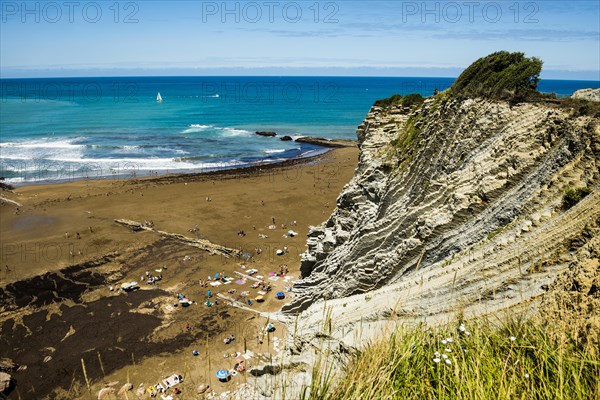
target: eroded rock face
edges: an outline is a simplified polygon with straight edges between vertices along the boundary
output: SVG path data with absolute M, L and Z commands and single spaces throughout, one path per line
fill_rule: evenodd
M 422 108 L 412 112 L 396 107 L 385 110 L 374 106 L 357 131 L 361 153 L 356 175 L 340 194 L 334 214 L 320 226 L 312 228 L 307 242 L 308 250 L 303 256 L 301 271 L 305 279 L 294 288 L 298 296 L 283 309 L 288 313 L 299 313 L 321 298 L 336 299 L 367 292 L 394 283 L 415 279 L 417 270 L 451 263 L 453 258 L 496 237 L 499 248 L 512 247 L 518 252 L 518 238 L 552 222 L 560 214 L 559 205 L 565 188 L 571 186 L 597 187 L 600 155 L 599 119 L 575 116 L 571 111 L 540 104 L 521 104 L 512 106 L 507 103 L 479 100 L 445 101 L 438 97 L 427 100 Z M 537 254 L 555 251 L 564 242 L 563 238 L 541 243 Z M 491 262 L 477 271 L 495 270 Z M 579 224 L 567 236 L 578 234 Z M 525 256 L 529 260 L 535 258 L 533 250 Z M 499 262 L 515 266 L 515 260 Z M 484 260 L 482 254 L 475 259 Z
M 581 89 L 576 91 L 571 97 L 577 99 L 589 100 L 590 101 L 600 102 L 600 88 L 593 89 L 589 88 L 590 89 Z

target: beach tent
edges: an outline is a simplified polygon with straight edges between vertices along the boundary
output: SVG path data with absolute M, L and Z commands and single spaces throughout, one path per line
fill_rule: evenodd
M 230 372 L 224 369 L 221 369 L 216 372 L 216 375 L 219 380 L 223 381 L 227 380 L 230 376 Z
M 258 295 L 255 299 L 256 302 L 263 302 L 264 300 L 264 296 L 262 295 Z

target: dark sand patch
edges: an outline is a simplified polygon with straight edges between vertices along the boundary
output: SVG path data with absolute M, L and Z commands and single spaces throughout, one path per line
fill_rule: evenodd
M 84 360 L 89 379 L 94 380 L 101 379 L 103 375 L 98 356 L 99 352 L 104 370 L 107 374 L 128 364 L 137 357 L 147 354 L 157 355 L 163 353 L 175 351 L 179 348 L 187 346 L 196 338 L 182 334 L 170 339 L 165 339 L 160 343 L 143 340 L 157 327 L 161 324 L 161 318 L 157 315 L 142 314 L 128 311 L 155 297 L 166 293 L 160 290 L 142 290 L 123 295 L 101 299 L 87 304 L 70 307 L 64 305 L 60 306 L 61 315 L 54 314 L 46 321 L 47 311 L 36 312 L 23 318 L 23 325 L 15 325 L 14 319 L 3 322 L 0 345 L 3 349 L 3 355 L 26 365 L 27 369 L 14 375 L 17 382 L 17 392 L 25 398 L 45 398 L 57 387 L 68 389 L 74 380 L 84 381 L 80 358 Z M 53 358 L 45 364 L 44 359 L 48 354 Z M 215 324 L 206 324 L 205 329 L 219 326 Z M 73 334 L 65 338 L 68 332 L 73 330 Z M 49 352 L 48 348 L 55 348 Z

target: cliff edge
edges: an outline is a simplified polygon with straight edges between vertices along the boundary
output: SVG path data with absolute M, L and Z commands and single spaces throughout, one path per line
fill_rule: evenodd
M 318 352 L 325 351 L 341 358 L 353 347 L 381 337 L 400 323 L 441 323 L 459 315 L 469 318 L 506 311 L 528 314 L 537 312 L 541 304 L 558 304 L 565 297 L 585 308 L 578 296 L 548 294 L 578 288 L 597 296 L 599 270 L 600 238 L 600 114 L 597 104 L 583 100 L 569 99 L 562 101 L 540 95 L 528 101 L 516 101 L 499 88 L 498 96 L 478 97 L 456 95 L 450 90 L 408 106 L 399 97 L 372 107 L 357 131 L 361 157 L 354 177 L 339 195 L 334 213 L 322 225 L 311 228 L 300 268 L 304 278 L 293 286 L 295 297 L 284 308 L 280 318 L 289 322 L 286 363 L 312 365 Z M 295 373 L 286 378 L 300 387 L 310 382 L 310 374 Z M 600 321 L 590 312 L 590 328 L 600 332 Z

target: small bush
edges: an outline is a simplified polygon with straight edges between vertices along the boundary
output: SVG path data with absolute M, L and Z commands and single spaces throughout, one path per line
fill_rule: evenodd
M 400 105 L 404 107 L 408 107 L 419 106 L 423 103 L 425 99 L 420 94 L 415 93 L 404 96 L 397 94 L 385 99 L 377 100 L 374 105 L 385 108 L 395 105 Z
M 562 203 L 562 208 L 566 210 L 570 209 L 574 206 L 591 192 L 587 187 L 582 188 L 567 188 L 563 196 Z
M 537 87 L 543 62 L 537 58 L 525 58 L 524 53 L 518 52 L 512 53 L 504 51 L 500 51 L 479 59 L 469 66 L 457 79 L 450 89 L 453 96 L 460 98 L 472 98 L 501 99 L 515 101 L 520 101 L 539 96 Z
M 375 101 L 374 105 L 377 106 L 381 107 L 386 108 L 390 106 L 398 104 L 401 102 L 402 96 L 398 94 L 396 94 L 388 98 L 382 99 Z
M 425 98 L 423 98 L 420 94 L 414 93 L 406 96 L 402 98 L 401 103 L 402 107 L 408 107 L 419 106 L 424 103 Z

